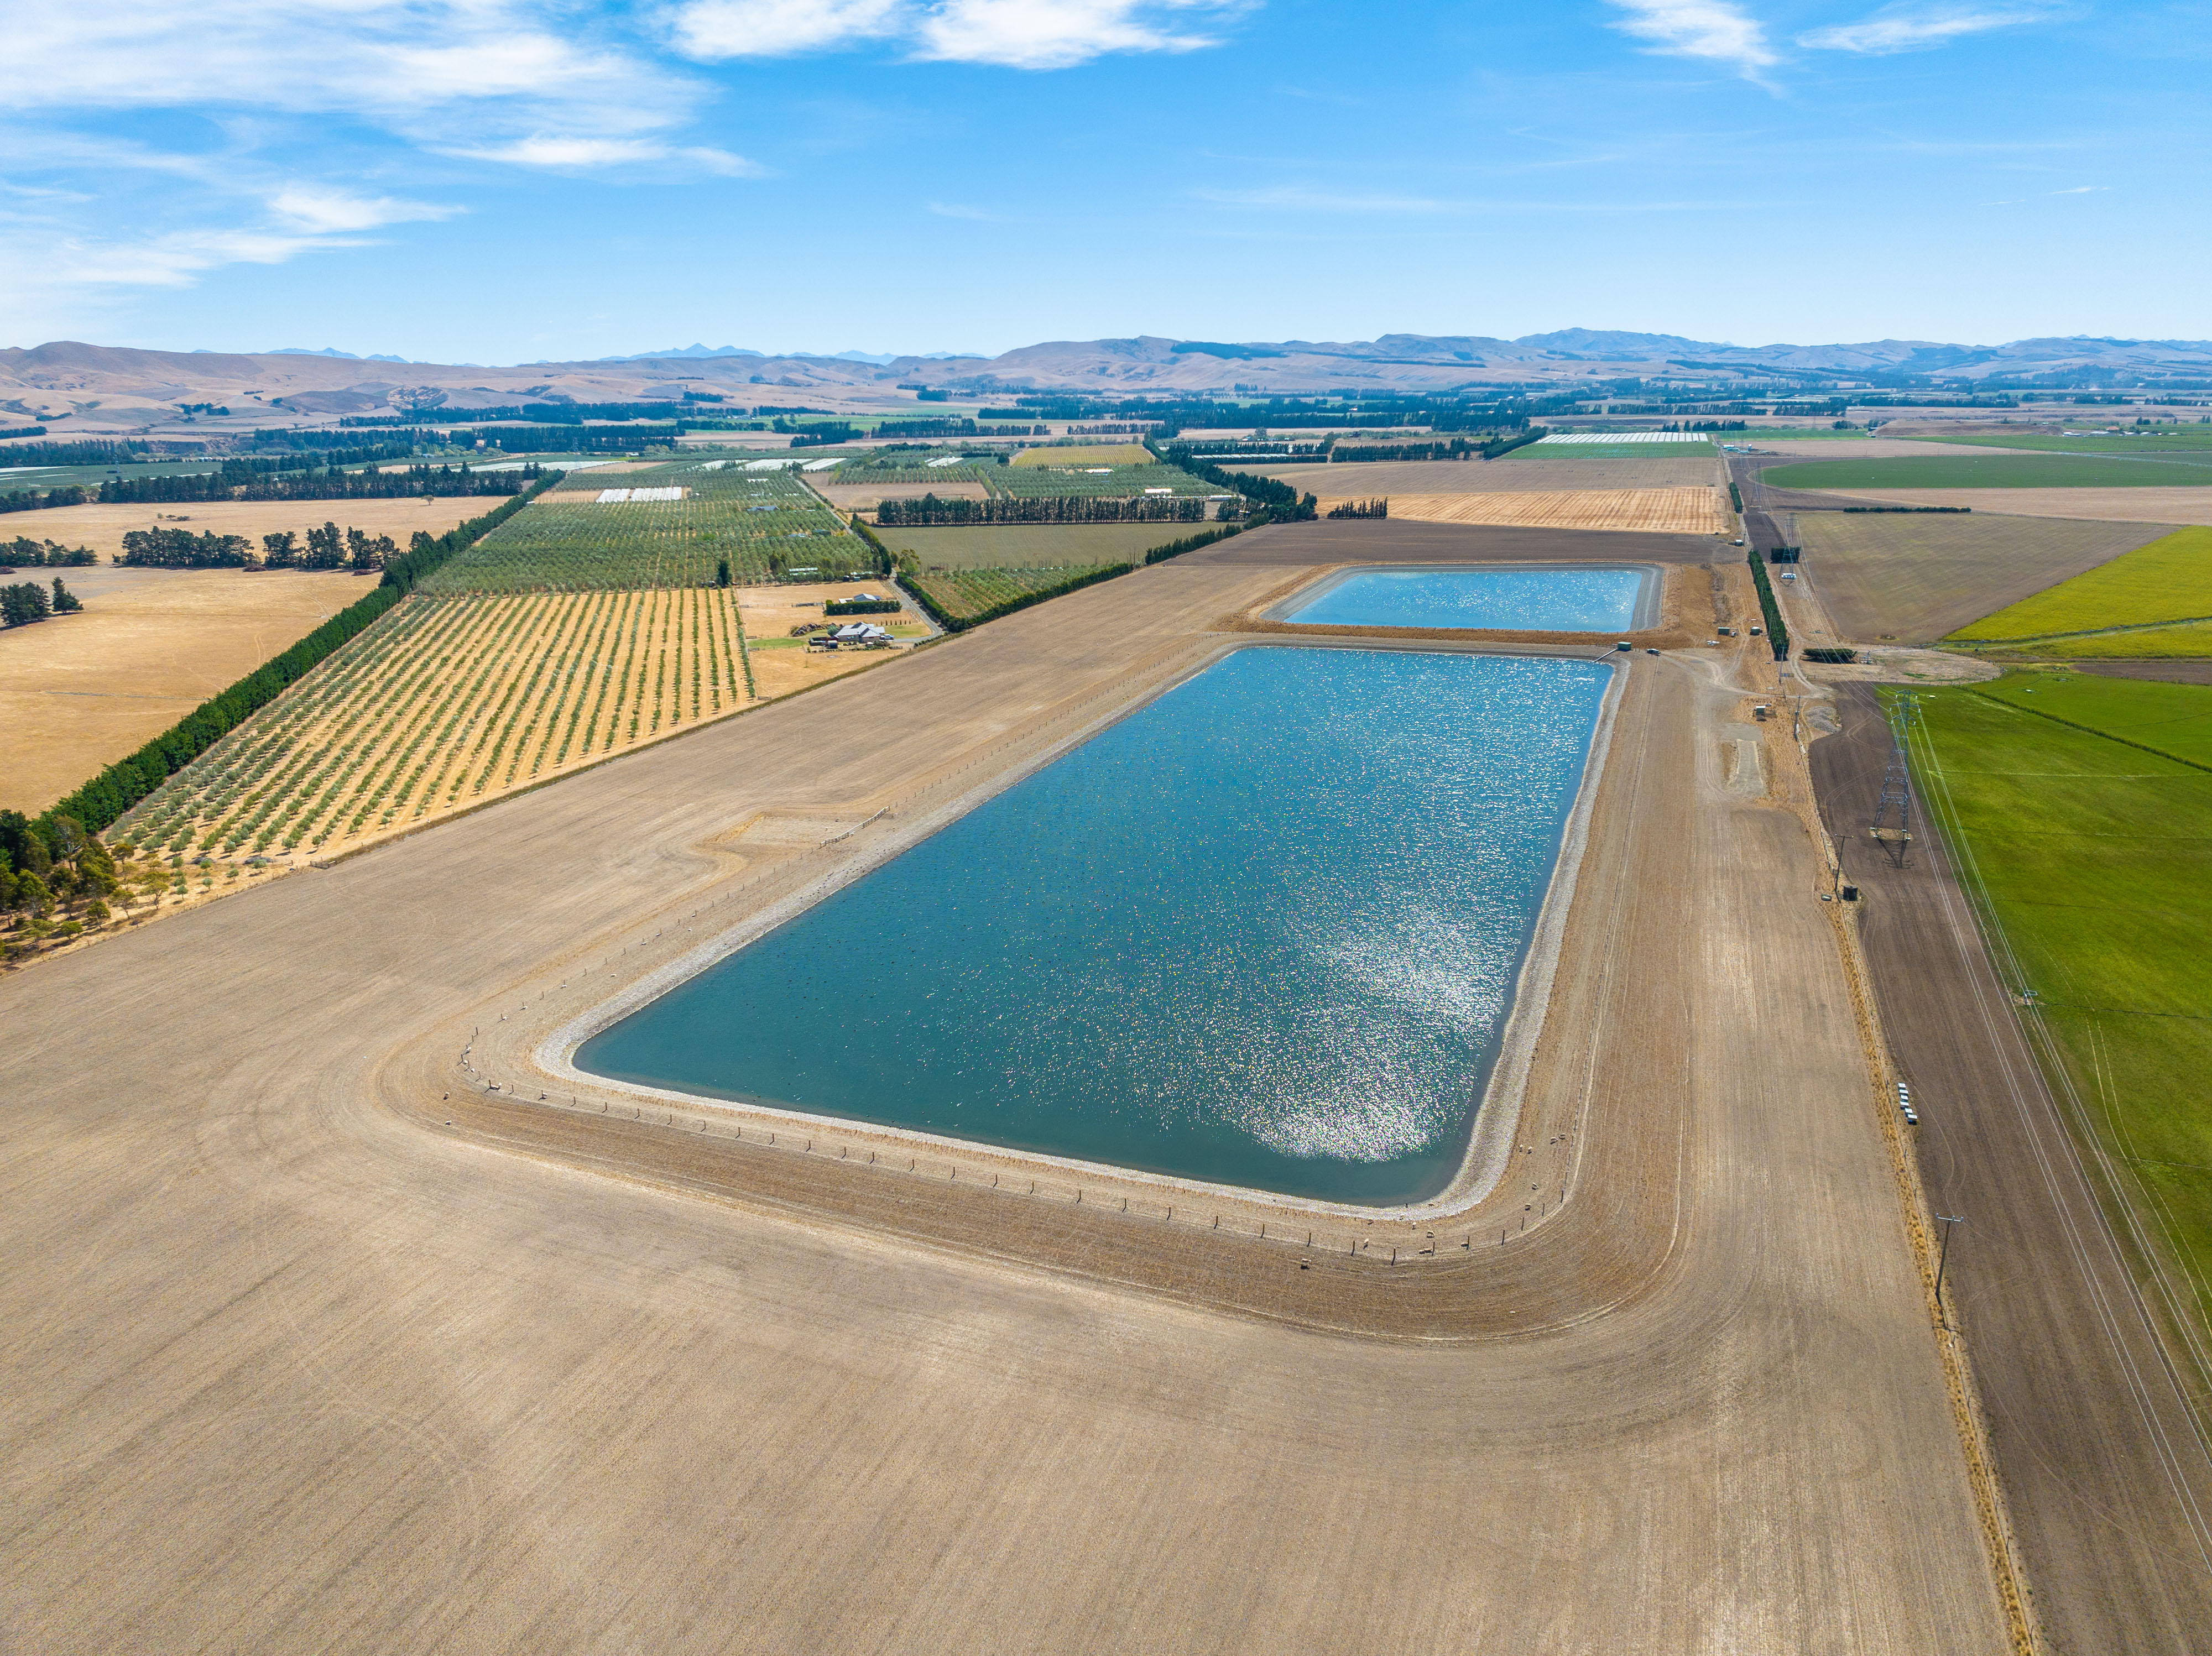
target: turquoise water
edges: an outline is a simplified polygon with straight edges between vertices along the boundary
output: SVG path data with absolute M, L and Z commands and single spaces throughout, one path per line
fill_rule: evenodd
M 1647 594 L 1655 584 L 1650 571 L 1631 567 L 1552 566 L 1539 567 L 1448 567 L 1365 569 L 1328 581 L 1310 598 L 1291 600 L 1279 618 L 1304 624 L 1383 627 L 1484 628 L 1572 632 L 1624 632 L 1649 622 Z
M 1591 661 L 1264 646 L 1240 650 L 839 892 L 584 1043 L 576 1065 L 599 1076 L 1290 1194 L 1376 1204 L 1419 1200 L 1447 1185 L 1459 1165 L 1581 774 L 1609 670 Z

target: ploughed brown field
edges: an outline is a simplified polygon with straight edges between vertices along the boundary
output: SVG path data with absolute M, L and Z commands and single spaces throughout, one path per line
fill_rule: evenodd
M 2212 487 L 2080 487 L 1987 489 L 1958 488 L 1836 493 L 1831 499 L 1923 506 L 1969 507 L 1976 513 L 2129 522 L 2212 525 Z
M 1843 640 L 1930 643 L 2014 602 L 2159 538 L 2168 531 L 2158 525 L 1984 515 L 1847 513 L 1802 511 L 1795 519 L 1797 537 L 1805 549 L 1803 578 L 1814 586 Z
M 335 573 L 143 570 L 107 567 L 26 569 L 10 579 L 49 582 L 57 576 L 87 604 L 83 611 L 0 633 L 0 808 L 39 812 L 173 724 L 210 697 L 259 666 L 372 588 L 375 579 Z

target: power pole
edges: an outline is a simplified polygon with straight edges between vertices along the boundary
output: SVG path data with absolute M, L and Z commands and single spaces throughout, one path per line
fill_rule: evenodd
M 1965 1222 L 1964 1217 L 1960 1216 L 1936 1216 L 1945 1228 L 1942 1244 L 1939 1252 L 1939 1266 L 1935 1289 L 1940 1309 L 1942 1288 L 1948 1260 L 1948 1251 L 1952 1239 L 1953 1228 L 1958 1224 Z

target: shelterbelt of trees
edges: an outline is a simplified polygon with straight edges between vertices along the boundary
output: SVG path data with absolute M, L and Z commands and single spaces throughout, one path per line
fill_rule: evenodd
M 355 527 L 340 531 L 334 522 L 327 522 L 320 528 L 306 531 L 304 547 L 297 532 L 287 531 L 264 535 L 258 553 L 246 537 L 159 528 L 126 532 L 123 538 L 124 550 L 113 561 L 129 567 L 188 569 L 214 568 L 339 570 L 369 573 L 382 569 L 400 554 L 390 536 L 372 537 Z M 436 545 L 440 538 L 417 530 L 408 550 L 417 555 Z
M 53 579 L 51 598 L 44 588 L 33 581 L 0 586 L 0 624 L 10 628 L 44 621 L 51 616 L 79 612 L 84 608 L 81 600 L 68 591 L 59 576 Z
M 37 540 L 20 536 L 9 543 L 0 543 L 0 563 L 15 567 L 89 567 L 98 563 L 98 555 L 88 547 L 69 548 L 51 539 Z
M 465 464 L 417 465 L 388 470 L 374 464 L 356 472 L 340 470 L 270 470 L 265 461 L 228 461 L 218 471 L 193 475 L 110 479 L 95 485 L 65 485 L 46 490 L 17 490 L 0 496 L 0 511 L 40 510 L 87 504 L 162 504 L 236 500 L 264 501 L 415 497 L 439 498 L 514 495 L 528 488 L 544 474 L 534 465 L 503 471 L 473 470 Z

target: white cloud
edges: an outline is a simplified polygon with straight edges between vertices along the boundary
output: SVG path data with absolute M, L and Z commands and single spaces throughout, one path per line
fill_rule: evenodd
M 1610 0 L 1626 16 L 1614 25 L 1623 32 L 1652 43 L 1652 51 L 1725 63 L 1750 77 L 1778 61 L 1765 40 L 1763 25 L 1728 0 Z
M 1109 53 L 1192 51 L 1218 44 L 1217 36 L 1178 26 L 1179 17 L 1218 18 L 1243 9 L 1249 0 L 681 0 L 668 15 L 670 30 L 679 51 L 699 60 L 786 56 L 884 39 L 905 39 L 920 59 L 983 64 L 1029 70 L 1064 69 Z
M 184 288 L 209 270 L 236 264 L 280 264 L 309 250 L 355 245 L 341 238 L 309 233 L 267 230 L 191 229 L 127 240 L 106 240 L 70 235 L 9 237 L 9 255 L 0 264 L 0 293 L 16 300 L 37 291 L 61 291 L 89 287 Z
M 1218 44 L 1217 37 L 1163 27 L 1170 13 L 1200 9 L 1218 13 L 1219 7 L 1174 0 L 1168 5 L 1146 5 L 1137 0 L 944 0 L 924 17 L 918 34 L 920 57 L 1036 70 L 1068 67 L 1110 52 L 1188 52 Z
M 553 170 L 585 171 L 628 165 L 672 162 L 733 178 L 762 176 L 767 169 L 731 152 L 709 147 L 672 145 L 651 139 L 537 134 L 519 140 L 451 151 L 470 158 Z
M 1844 51 L 1866 55 L 1878 55 L 1936 47 L 1960 37 L 2045 19 L 2051 14 L 2040 9 L 1983 9 L 1942 8 L 1930 10 L 1892 9 L 1859 21 L 1813 31 L 1796 38 L 1800 45 L 1812 49 Z
M 96 7 L 19 5 L 10 9 L 8 52 L 0 61 L 0 93 L 15 109 L 224 106 L 357 116 L 401 127 L 434 113 L 482 129 L 560 111 L 559 127 L 603 133 L 659 130 L 684 119 L 701 91 L 686 78 L 526 0 L 216 0 L 183 9 L 158 0 L 106 0 Z
M 672 13 L 672 28 L 681 51 L 692 58 L 709 61 L 746 57 L 776 57 L 827 48 L 896 33 L 905 21 L 901 0 L 689 0 Z
M 337 188 L 291 185 L 268 198 L 270 209 L 311 235 L 362 231 L 388 224 L 448 218 L 464 210 L 459 207 L 408 202 L 387 197 L 365 198 Z

